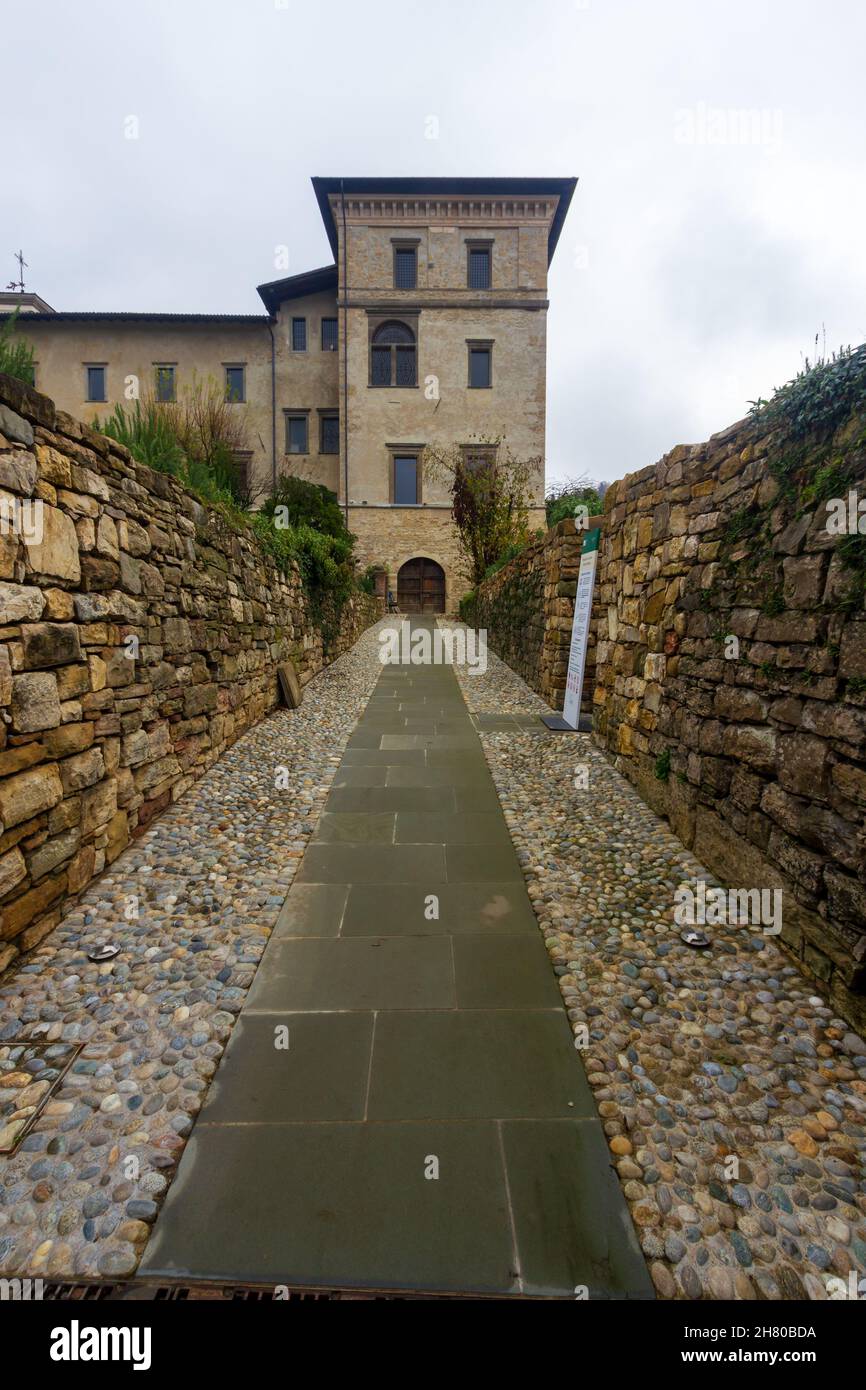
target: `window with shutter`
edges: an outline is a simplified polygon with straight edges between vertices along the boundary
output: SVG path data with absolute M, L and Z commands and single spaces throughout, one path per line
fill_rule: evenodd
M 391 386 L 412 387 L 417 384 L 417 359 L 415 337 L 411 329 L 402 322 L 390 321 L 379 326 L 373 333 L 371 344 L 370 386 Z
M 86 373 L 87 402 L 103 402 L 107 400 L 106 389 L 106 367 L 101 366 L 87 366 Z
M 417 256 L 415 247 L 395 247 L 394 256 L 394 282 L 396 288 L 405 289 L 415 289 L 417 282 Z
M 489 248 L 478 248 L 470 247 L 468 265 L 468 284 L 470 288 L 486 290 L 490 288 L 491 282 L 491 254 Z
M 339 415 L 321 416 L 320 421 L 320 454 L 339 454 Z
M 371 383 L 375 386 L 389 386 L 391 382 L 391 349 L 387 347 L 378 347 L 374 346 L 372 350 L 372 360 Z
M 416 382 L 416 356 L 414 346 L 410 347 L 397 346 L 395 350 L 396 356 L 396 375 L 395 384 L 399 386 L 414 386 Z

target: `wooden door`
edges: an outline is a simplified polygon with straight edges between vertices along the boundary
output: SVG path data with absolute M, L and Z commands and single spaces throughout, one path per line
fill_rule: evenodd
M 419 557 L 405 563 L 399 570 L 397 578 L 397 600 L 399 609 L 406 613 L 445 613 L 445 575 L 441 566 L 428 558 Z

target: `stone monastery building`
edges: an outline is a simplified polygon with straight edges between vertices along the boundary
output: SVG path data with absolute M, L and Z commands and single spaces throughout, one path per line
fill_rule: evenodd
M 90 423 L 125 402 L 125 381 L 132 375 L 168 402 L 196 378 L 222 381 L 228 397 L 246 417 L 249 455 L 242 461 L 255 488 L 269 492 L 280 474 L 293 473 L 333 489 L 345 508 L 360 564 L 382 566 L 381 585 L 392 589 L 404 611 L 453 611 L 467 584 L 460 566 L 446 487 L 425 477 L 420 458 L 427 445 L 479 454 L 479 441 L 504 436 L 516 456 L 540 459 L 533 499 L 540 509 L 544 493 L 547 273 L 575 187 L 576 179 L 313 178 L 314 187 L 335 263 L 257 286 L 266 311 L 262 315 L 55 311 L 36 295 L 3 294 L 0 310 L 20 309 L 23 330 L 37 353 L 36 387 L 69 413 Z

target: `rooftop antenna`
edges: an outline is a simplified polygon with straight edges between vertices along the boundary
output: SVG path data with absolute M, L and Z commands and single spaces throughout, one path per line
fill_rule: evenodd
M 19 276 L 18 280 L 14 280 L 7 285 L 6 289 L 24 293 L 25 287 L 23 272 L 25 268 L 28 268 L 28 264 L 23 257 L 23 253 L 19 248 L 19 252 L 13 257 L 17 260 L 19 268 Z

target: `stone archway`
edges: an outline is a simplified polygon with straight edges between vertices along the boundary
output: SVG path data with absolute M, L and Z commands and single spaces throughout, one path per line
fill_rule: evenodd
M 397 602 L 399 610 L 406 613 L 445 613 L 446 586 L 445 573 L 441 565 L 427 557 L 416 557 L 407 561 L 400 567 L 397 577 Z

